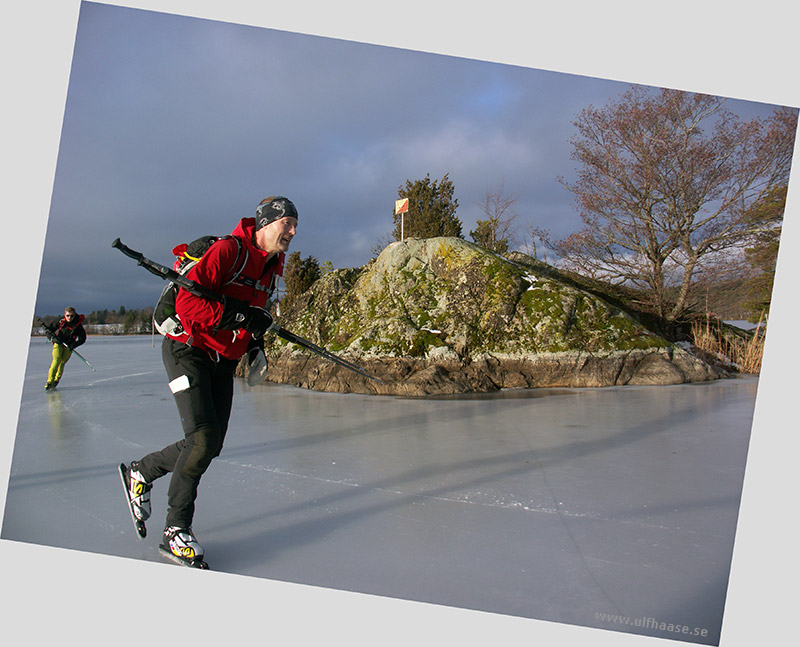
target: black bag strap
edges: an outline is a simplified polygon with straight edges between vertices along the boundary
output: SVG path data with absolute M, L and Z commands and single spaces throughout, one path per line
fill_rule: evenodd
M 223 285 L 229 285 L 239 278 L 247 264 L 249 257 L 249 252 L 242 244 L 240 239 L 235 236 L 229 235 L 218 239 L 219 240 L 232 239 L 236 241 L 237 247 L 237 255 L 232 266 L 234 270 L 230 279 L 226 281 Z M 242 258 L 241 264 L 237 266 L 240 258 Z

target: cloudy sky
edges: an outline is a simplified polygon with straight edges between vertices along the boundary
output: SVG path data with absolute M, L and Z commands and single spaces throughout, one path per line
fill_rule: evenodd
M 583 107 L 604 105 L 630 87 L 628 83 L 456 57 L 103 4 L 83 3 L 79 15 L 35 312 L 54 315 L 71 303 L 80 311 L 151 306 L 162 287 L 158 281 L 110 246 L 115 237 L 160 263 L 171 264 L 171 247 L 205 234 L 228 234 L 241 217 L 252 216 L 260 199 L 274 193 L 292 198 L 300 213 L 300 228 L 291 250 L 342 267 L 362 266 L 393 227 L 392 211 L 398 188 L 408 179 L 451 177 L 465 238 L 483 215 L 478 202 L 502 183 L 507 197 L 519 196 L 513 208 L 520 233 L 532 224 L 560 237 L 581 226 L 572 197 L 556 180 L 573 174 L 569 140 L 574 133 L 573 120 Z M 770 115 L 774 105 L 731 100 L 730 108 L 746 117 Z
M 405 178 L 451 172 L 467 231 L 475 216 L 468 213 L 488 185 L 505 176 L 508 191 L 520 194 L 519 208 L 545 220 L 561 203 L 563 220 L 576 217 L 552 179 L 571 170 L 564 143 L 574 114 L 590 102 L 600 105 L 632 81 L 800 107 L 800 77 L 796 74 L 797 9 L 785 0 L 706 2 L 675 0 L 668 5 L 633 0 L 461 3 L 438 0 L 404 0 L 402 4 L 357 0 L 293 0 L 118 0 L 81 17 L 72 83 L 68 89 L 80 0 L 24 0 L 5 4 L 0 24 L 4 98 L 0 103 L 3 167 L 3 243 L 0 265 L 8 295 L 2 325 L 4 366 L 0 412 L 0 477 L 10 472 L 41 255 L 47 233 L 40 296 L 50 302 L 42 312 L 58 311 L 67 299 L 81 308 L 132 306 L 136 294 L 149 306 L 158 281 L 109 246 L 115 236 L 165 262 L 174 240 L 186 240 L 191 218 L 203 234 L 250 214 L 265 191 L 282 190 L 296 199 L 305 219 L 295 249 L 343 264 L 361 263 L 351 228 L 325 229 L 335 212 L 340 222 L 364 200 L 370 207 L 356 227 L 367 231 L 363 251 L 390 226 L 391 203 Z M 785 643 L 796 631 L 792 585 L 799 568 L 773 541 L 794 531 L 797 438 L 786 430 L 796 396 L 796 342 L 800 231 L 798 196 L 791 182 L 763 369 L 761 373 L 723 632 L 724 647 Z M 371 644 L 404 645 L 444 636 L 463 645 L 512 644 L 650 645 L 649 638 L 456 610 L 217 574 L 190 582 L 195 597 L 215 600 L 219 621 L 180 628 L 195 643 L 263 640 L 265 633 L 298 644 Z M 131 618 L 115 592 L 120 584 L 146 577 L 150 590 L 174 591 L 186 586 L 185 570 L 156 566 L 143 575 L 142 563 L 5 541 L 0 543 L 5 589 L 14 593 L 3 634 L 62 637 L 66 628 L 89 644 L 102 644 Z M 446 168 L 436 167 L 434 157 L 413 161 L 407 155 L 429 141 L 419 132 L 424 125 L 441 146 L 454 102 L 441 98 L 454 83 L 468 89 L 510 86 L 527 72 L 480 64 L 483 76 L 435 66 L 431 55 L 413 54 L 409 49 L 462 57 L 452 64 L 479 59 L 584 75 L 568 77 L 528 70 L 517 112 L 531 124 L 516 123 L 507 138 L 537 151 L 540 161 L 524 171 L 503 160 L 481 167 L 478 187 L 467 186 L 465 160 L 452 153 Z M 267 58 L 267 41 L 281 35 L 236 23 L 339 38 L 337 57 L 350 45 L 373 56 L 349 54 L 350 65 L 362 71 L 384 48 L 352 45 L 361 41 L 399 47 L 393 68 L 373 74 L 371 102 L 383 97 L 384 115 L 353 102 L 339 132 L 381 133 L 366 150 L 330 138 L 308 142 L 315 123 L 331 125 L 347 94 L 336 89 L 367 87 L 329 51 L 302 65 L 321 39 L 303 37 L 282 56 Z M 342 194 L 324 195 L 337 169 L 322 162 L 323 145 L 339 148 L 333 162 L 363 169 Z M 173 607 L 155 602 L 147 606 L 148 627 L 165 635 L 175 634 Z M 213 18 L 226 24 L 162 16 L 148 26 L 118 5 Z M 310 75 L 293 100 L 279 98 L 280 83 L 304 80 L 278 71 L 289 64 Z M 470 150 L 491 151 L 503 119 L 477 121 L 485 137 Z M 266 118 L 288 104 L 290 118 L 313 112 L 312 125 L 276 124 Z M 254 135 L 294 139 L 293 154 L 274 153 Z M 419 61 L 412 89 L 400 84 L 406 56 Z M 237 55 L 258 33 L 264 40 L 260 55 Z M 471 94 L 472 120 L 491 107 Z M 434 94 L 422 94 L 425 76 L 438 73 Z M 0 478 L 0 512 L 5 498 L 6 478 Z M 586 77 L 618 79 L 626 84 L 606 84 Z M 61 448 L 75 447 L 69 438 L 54 438 Z M 557 214 L 540 225 L 556 229 Z M 190 125 L 201 114 L 204 133 Z M 536 128 L 539 110 L 550 120 Z M 49 623 L 41 623 L 41 608 L 48 608 Z M 527 143 L 515 133 L 538 134 Z M 412 128 L 398 130 L 405 114 Z M 198 172 L 213 162 L 214 174 Z M 550 133 L 558 146 L 545 148 Z

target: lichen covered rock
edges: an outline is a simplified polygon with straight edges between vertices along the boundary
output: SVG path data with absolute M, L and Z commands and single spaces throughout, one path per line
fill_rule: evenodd
M 356 363 L 381 379 L 382 383 L 369 380 L 272 337 L 266 347 L 271 366 L 267 379 L 319 390 L 410 395 L 447 394 L 535 386 L 602 386 L 618 384 L 670 384 L 717 378 L 724 375 L 648 330 L 628 313 L 597 296 L 558 279 L 549 273 L 535 271 L 543 265 L 517 253 L 509 260 L 456 237 L 395 241 L 364 268 L 328 272 L 282 314 L 280 325 Z

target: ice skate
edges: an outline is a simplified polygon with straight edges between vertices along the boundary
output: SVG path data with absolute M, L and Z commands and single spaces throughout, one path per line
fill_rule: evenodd
M 162 543 L 159 547 L 159 552 L 166 557 L 179 564 L 195 568 L 208 569 L 208 565 L 203 559 L 204 551 L 193 534 L 192 528 L 180 528 L 176 526 L 165 527 Z
M 132 462 L 130 468 L 122 462 L 119 467 L 119 472 L 125 493 L 133 523 L 140 539 L 144 539 L 146 535 L 145 521 L 149 518 L 151 513 L 150 496 L 151 484 L 147 483 L 138 470 L 137 462 Z

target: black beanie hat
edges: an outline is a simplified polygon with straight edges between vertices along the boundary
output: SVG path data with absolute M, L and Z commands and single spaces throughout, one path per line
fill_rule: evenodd
M 280 196 L 271 196 L 262 200 L 256 210 L 256 231 L 276 220 L 283 217 L 291 217 L 298 218 L 298 213 L 293 203 L 287 198 Z

